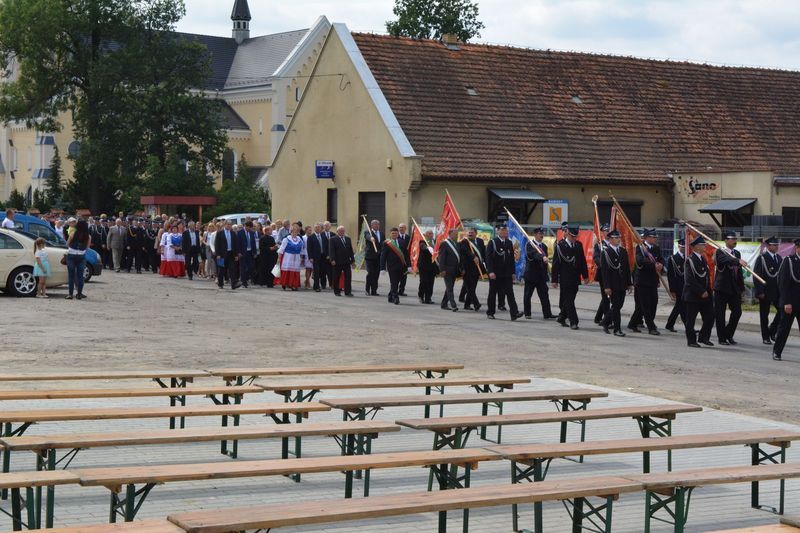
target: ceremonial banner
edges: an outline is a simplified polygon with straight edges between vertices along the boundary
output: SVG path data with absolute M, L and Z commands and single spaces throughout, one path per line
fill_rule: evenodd
M 452 199 L 446 190 L 446 196 L 440 223 L 437 227 L 436 235 L 436 239 L 434 247 L 434 260 L 436 259 L 440 245 L 447 237 L 450 230 L 458 228 L 462 226 L 462 222 Z
M 360 271 L 363 267 L 365 262 L 366 247 L 369 241 L 366 238 L 366 234 L 369 230 L 369 228 L 364 217 L 362 217 L 362 227 L 359 236 L 357 247 L 354 254 L 355 260 L 355 269 Z
M 413 224 L 412 231 L 412 236 L 409 249 L 409 253 L 412 269 L 416 274 L 418 271 L 418 263 L 420 252 L 420 246 L 423 245 L 427 246 L 424 236 L 414 220 L 412 219 Z
M 632 272 L 635 267 L 635 248 L 640 244 L 641 240 L 635 229 L 629 224 L 627 219 L 621 211 L 612 205 L 611 216 L 611 229 L 615 229 L 620 232 L 622 246 L 627 250 L 630 268 Z
M 529 237 L 525 231 L 519 224 L 513 216 L 509 214 L 508 227 L 508 237 L 514 244 L 515 253 L 519 251 L 515 265 L 515 273 L 517 280 L 521 280 L 524 273 L 526 260 L 526 246 L 529 240 Z

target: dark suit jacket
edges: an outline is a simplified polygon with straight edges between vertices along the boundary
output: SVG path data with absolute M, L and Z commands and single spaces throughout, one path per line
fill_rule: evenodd
M 199 252 L 200 242 L 200 236 L 199 231 L 194 230 L 195 236 L 195 240 L 196 244 L 193 248 L 191 245 L 191 230 L 185 230 L 182 235 L 182 249 L 184 252 L 184 254 L 189 253 L 195 253 Z
M 331 237 L 329 244 L 330 260 L 336 263 L 337 266 L 349 265 L 355 261 L 351 239 L 347 236 L 344 237 L 345 241 L 344 244 L 338 235 L 337 235 Z
M 330 237 L 327 235 L 325 231 L 321 231 L 321 235 L 323 243 L 322 246 L 322 255 L 324 259 L 327 259 L 329 255 L 329 243 L 330 239 L 336 237 L 335 233 L 330 232 Z
M 457 277 L 461 270 L 461 262 L 462 260 L 458 244 L 449 239 L 445 239 L 440 243 L 438 256 L 437 257 L 437 262 L 440 272 L 444 272 L 448 276 Z
M 417 261 L 417 269 L 420 274 L 436 275 L 439 272 L 437 263 L 433 263 L 431 251 L 430 253 L 428 243 L 421 241 L 419 244 L 419 253 Z
M 407 233 L 404 235 L 398 235 L 398 244 L 401 249 L 408 253 L 411 240 L 411 235 Z
M 525 249 L 526 265 L 524 275 L 524 279 L 528 282 L 536 284 L 542 282 L 547 282 L 549 279 L 548 269 L 547 265 L 544 261 L 544 257 L 548 254 L 548 248 L 544 242 L 538 244 L 539 248 L 544 252 L 544 256 L 528 241 Z
M 236 255 L 239 253 L 238 239 L 236 232 L 232 231 L 230 232 L 231 236 L 231 250 L 228 250 L 227 240 L 225 234 L 225 229 L 216 232 L 215 237 L 215 253 L 217 257 L 224 257 L 229 253 Z
M 365 259 L 369 261 L 379 261 L 381 254 L 384 239 L 386 238 L 386 234 L 382 231 L 378 234 L 370 229 L 369 231 L 365 232 L 366 246 L 365 255 Z M 371 239 L 375 238 L 374 247 Z
M 486 270 L 485 262 L 486 254 L 486 249 L 483 240 L 476 237 L 474 242 L 474 246 L 479 252 L 476 254 L 468 239 L 463 239 L 459 244 L 459 252 L 461 256 L 462 264 L 462 268 L 464 272 L 476 277 L 480 275 L 478 267 L 474 260 L 477 255 L 481 265 L 480 268 L 485 274 Z
M 616 253 L 610 245 L 605 247 L 600 256 L 601 264 L 600 272 L 602 277 L 603 289 L 610 289 L 614 292 L 619 291 L 623 291 L 632 285 L 628 252 L 625 248 L 620 246 Z
M 486 261 L 487 273 L 494 273 L 497 278 L 510 278 L 514 276 L 516 269 L 516 262 L 514 256 L 514 248 L 512 239 L 507 239 L 503 242 L 498 236 L 489 241 L 486 251 Z
M 675 293 L 678 299 L 682 297 L 684 285 L 684 279 L 685 257 L 678 253 L 674 253 L 669 260 L 667 273 L 669 289 L 669 291 Z
M 647 249 L 647 244 L 643 244 L 635 247 L 635 261 L 636 265 L 634 285 L 644 287 L 658 287 L 660 283 L 658 274 L 656 270 L 656 264 L 663 264 L 663 260 L 660 248 L 654 245 L 649 251 L 649 255 L 643 251 Z
M 308 235 L 306 246 L 307 248 L 308 258 L 317 261 L 321 260 L 325 254 L 323 252 L 324 241 L 322 244 L 319 239 L 324 239 L 324 237 L 321 233 L 319 236 L 315 233 L 309 236 Z
M 795 282 L 795 278 L 800 280 L 800 258 L 795 253 L 783 259 L 779 272 L 778 278 L 779 300 L 779 306 L 783 306 L 789 304 L 793 306 L 793 312 L 796 313 L 800 312 L 800 283 Z
M 735 249 L 733 251 L 733 257 L 720 249 L 715 252 L 716 274 L 714 281 L 714 290 L 717 291 L 732 294 L 741 294 L 744 290 L 744 283 L 741 265 L 737 262 L 741 257 L 741 253 Z
M 774 260 L 769 252 L 764 252 L 756 262 L 754 272 L 766 280 L 766 284 L 761 283 L 758 279 L 754 278 L 754 292 L 756 296 L 763 294 L 768 301 L 777 302 L 779 293 L 778 286 L 778 273 L 782 260 L 781 256 L 776 253 Z
M 257 243 L 258 237 L 255 232 L 249 232 L 244 229 L 242 229 L 237 232 L 237 243 L 238 253 L 243 254 L 250 254 L 251 256 L 255 256 L 257 252 Z M 248 243 L 248 236 L 251 240 L 250 244 L 251 250 L 247 252 Z
M 380 265 L 381 270 L 397 272 L 406 271 L 410 264 L 407 252 L 407 248 L 402 248 L 398 246 L 400 252 L 400 256 L 392 249 L 390 245 L 385 242 L 381 248 Z
M 710 270 L 706 262 L 705 257 L 699 257 L 693 252 L 687 261 L 684 271 L 684 279 L 683 300 L 686 302 L 700 302 L 709 301 L 711 297 Z M 704 299 L 700 297 L 704 292 L 708 292 L 708 298 Z
M 559 283 L 563 286 L 577 288 L 581 282 L 581 278 L 588 279 L 589 275 L 584 252 L 580 241 L 575 240 L 572 246 L 567 243 L 566 239 L 562 239 L 556 245 L 551 272 L 551 279 L 553 283 Z

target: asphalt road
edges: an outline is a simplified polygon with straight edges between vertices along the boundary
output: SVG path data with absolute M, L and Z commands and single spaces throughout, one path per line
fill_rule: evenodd
M 332 292 L 290 291 L 257 288 L 219 291 L 211 282 L 166 279 L 150 274 L 119 274 L 107 272 L 86 288 L 87 301 L 64 301 L 63 290 L 53 291 L 51 300 L 2 298 L 0 359 L 4 372 L 174 367 L 328 365 L 433 360 L 465 363 L 465 374 L 518 374 L 561 378 L 659 396 L 799 424 L 800 412 L 797 407 L 800 372 L 800 338 L 794 335 L 786 349 L 783 362 L 774 362 L 755 329 L 758 317 L 746 312 L 736 347 L 687 349 L 684 334 L 663 332 L 661 337 L 633 333 L 622 339 L 605 335 L 591 320 L 599 296 L 595 287 L 583 288 L 579 298 L 581 329 L 575 332 L 542 319 L 534 300 L 534 320 L 509 321 L 508 313 L 498 313 L 498 320 L 487 320 L 484 313 L 442 311 L 438 305 L 420 305 L 416 297 L 416 279 L 411 278 L 401 305 L 389 305 L 384 297 L 366 297 L 362 290 L 363 274 L 355 274 L 356 298 L 335 298 Z M 479 285 L 479 296 L 485 300 L 488 284 Z M 444 283 L 437 281 L 435 293 L 440 299 Z M 382 294 L 387 291 L 388 277 L 380 280 Z M 668 312 L 669 304 L 663 303 L 659 313 Z M 551 290 L 551 299 L 557 303 L 557 291 Z M 628 299 L 628 314 L 634 302 Z

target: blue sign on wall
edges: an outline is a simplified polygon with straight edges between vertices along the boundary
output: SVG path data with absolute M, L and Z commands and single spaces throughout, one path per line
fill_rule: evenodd
M 317 179 L 334 179 L 334 161 L 328 160 L 317 160 L 315 163 L 316 175 L 315 173 Z

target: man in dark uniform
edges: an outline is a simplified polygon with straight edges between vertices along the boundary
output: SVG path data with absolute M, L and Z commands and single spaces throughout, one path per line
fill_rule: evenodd
M 565 237 L 555 245 L 555 249 L 551 274 L 553 288 L 560 288 L 559 302 L 560 312 L 556 321 L 564 327 L 568 326 L 572 329 L 577 330 L 579 321 L 575 305 L 575 301 L 582 279 L 588 283 L 589 276 L 583 248 L 577 237 L 580 230 L 576 227 L 570 227 L 564 232 Z
M 784 347 L 789 335 L 792 325 L 796 320 L 800 328 L 800 239 L 794 240 L 795 248 L 795 254 L 788 256 L 782 261 L 778 276 L 779 304 L 783 312 L 773 348 L 773 360 L 780 361 Z
M 463 277 L 462 290 L 463 298 L 459 299 L 464 302 L 464 309 L 479 311 L 481 306 L 476 294 L 477 285 L 482 273 L 486 272 L 485 260 L 486 250 L 483 240 L 477 237 L 477 232 L 475 228 L 468 228 L 467 237 L 459 243 L 459 251 L 462 261 Z
M 532 294 L 537 291 L 542 307 L 543 317 L 546 321 L 555 317 L 551 311 L 548 286 L 549 277 L 548 268 L 549 263 L 547 246 L 543 241 L 544 229 L 540 227 L 534 229 L 534 243 L 528 242 L 525 247 L 526 264 L 524 274 L 524 288 L 523 311 L 526 319 L 532 319 Z
M 678 250 L 669 258 L 667 275 L 669 290 L 673 299 L 674 304 L 667 321 L 665 329 L 671 332 L 677 332 L 674 327 L 678 317 L 685 323 L 685 307 L 683 299 L 684 274 L 685 260 L 684 252 L 685 248 L 685 238 L 678 239 Z
M 701 344 L 708 346 L 715 346 L 710 340 L 711 331 L 714 323 L 714 308 L 710 278 L 710 269 L 705 257 L 706 242 L 702 237 L 698 237 L 691 242 L 692 252 L 686 260 L 684 270 L 684 281 L 683 298 L 685 305 L 685 318 L 684 322 L 688 347 L 699 348 Z M 698 337 L 694 327 L 698 313 L 702 316 L 702 326 Z
M 759 302 L 759 310 L 762 339 L 763 344 L 770 345 L 776 338 L 777 328 L 780 321 L 782 311 L 778 303 L 779 296 L 778 285 L 778 272 L 783 258 L 777 253 L 779 241 L 776 237 L 771 237 L 765 240 L 766 249 L 760 256 L 755 265 L 754 272 L 767 282 L 762 283 L 754 277 L 754 293 Z M 770 324 L 769 320 L 769 313 L 773 306 L 777 312 Z
M 610 307 L 610 300 L 604 289 L 602 271 L 602 253 L 604 248 L 608 246 L 608 236 L 609 226 L 606 224 L 602 224 L 599 229 L 600 235 L 600 241 L 594 244 L 593 249 L 593 262 L 596 268 L 595 280 L 599 282 L 601 298 L 594 320 L 595 324 L 599 324 L 603 323 L 605 316 L 609 313 Z
M 655 229 L 645 229 L 644 234 L 644 243 L 636 247 L 635 254 L 635 263 L 634 282 L 636 298 L 636 307 L 628 325 L 629 330 L 639 333 L 638 323 L 643 319 L 648 329 L 648 333 L 652 335 L 660 335 L 654 321 L 658 303 L 658 289 L 663 268 L 663 261 L 660 248 L 656 245 L 657 235 Z
M 419 280 L 418 295 L 420 303 L 429 304 L 433 304 L 432 297 L 435 278 L 439 274 L 438 265 L 432 260 L 433 248 L 433 230 L 427 230 L 424 234 L 424 241 L 419 241 L 419 252 L 417 262 L 417 267 L 419 275 Z
M 458 307 L 454 295 L 454 288 L 455 282 L 461 270 L 462 259 L 459 251 L 459 247 L 456 241 L 458 234 L 458 229 L 451 229 L 448 233 L 447 238 L 440 243 L 437 261 L 439 270 L 445 281 L 445 292 L 441 304 L 441 308 L 447 310 L 458 311 Z
M 733 339 L 742 313 L 741 301 L 744 290 L 744 281 L 741 267 L 748 265 L 741 257 L 741 253 L 735 249 L 737 240 L 735 232 L 725 232 L 725 250 L 719 249 L 715 252 L 716 273 L 714 284 L 714 296 L 716 327 L 719 343 L 723 345 L 735 345 L 738 343 Z M 726 308 L 730 310 L 730 315 L 727 325 L 725 320 Z
M 138 224 L 137 220 L 133 218 L 130 222 L 125 238 L 124 248 L 126 256 L 125 268 L 128 273 L 131 273 L 131 268 L 135 266 L 136 272 L 141 274 L 141 259 L 143 244 L 143 238 L 142 231 Z
M 411 236 L 407 232 L 407 225 L 401 222 L 398 226 L 399 235 L 397 239 L 399 247 L 403 250 L 407 257 L 409 256 L 409 248 L 411 240 Z M 403 276 L 400 281 L 399 288 L 399 296 L 406 296 L 405 287 L 406 289 L 407 276 Z
M 104 268 L 109 269 L 113 267 L 113 264 L 111 258 L 111 253 L 107 246 L 107 242 L 109 230 L 108 220 L 105 216 L 101 216 L 100 221 L 100 225 L 97 231 L 97 235 L 100 240 L 99 244 L 100 246 L 100 255 Z
M 626 337 L 621 328 L 621 310 L 624 305 L 626 292 L 630 294 L 633 290 L 628 253 L 626 249 L 620 245 L 621 237 L 617 229 L 606 234 L 609 241 L 600 253 L 602 279 L 601 285 L 605 294 L 608 298 L 610 307 L 601 324 L 605 333 L 610 334 L 609 326 L 613 326 L 613 335 L 620 337 Z
M 400 280 L 407 275 L 409 268 L 409 261 L 405 250 L 401 249 L 398 240 L 399 233 L 398 228 L 392 228 L 390 232 L 390 237 L 383 244 L 381 249 L 380 264 L 380 270 L 388 272 L 390 281 L 390 288 L 388 296 L 388 302 L 397 305 L 400 303 L 399 296 L 399 288 Z
M 150 219 L 145 219 L 143 233 L 143 245 L 142 264 L 143 270 L 155 272 L 154 257 L 154 248 L 156 232 L 153 228 L 152 223 Z
M 346 235 L 344 226 L 338 226 L 336 235 L 331 237 L 329 241 L 329 256 L 331 263 L 333 275 L 333 286 L 335 296 L 341 296 L 340 282 L 340 278 L 344 278 L 343 288 L 346 296 L 351 297 L 353 296 L 351 288 L 352 268 L 355 264 L 354 253 L 350 237 Z
M 513 284 L 516 267 L 516 260 L 513 242 L 508 237 L 508 228 L 504 225 L 497 228 L 497 236 L 490 241 L 487 246 L 485 259 L 490 285 L 487 306 L 487 318 L 495 319 L 495 309 L 498 295 L 504 296 L 509 308 L 511 320 L 514 321 L 523 316 L 518 310 L 513 289 Z
M 382 251 L 383 241 L 382 234 L 380 230 L 380 222 L 377 220 L 372 220 L 369 230 L 365 234 L 366 243 L 365 244 L 365 261 L 367 273 L 366 280 L 366 295 L 378 296 L 378 281 L 380 273 L 380 259 Z

